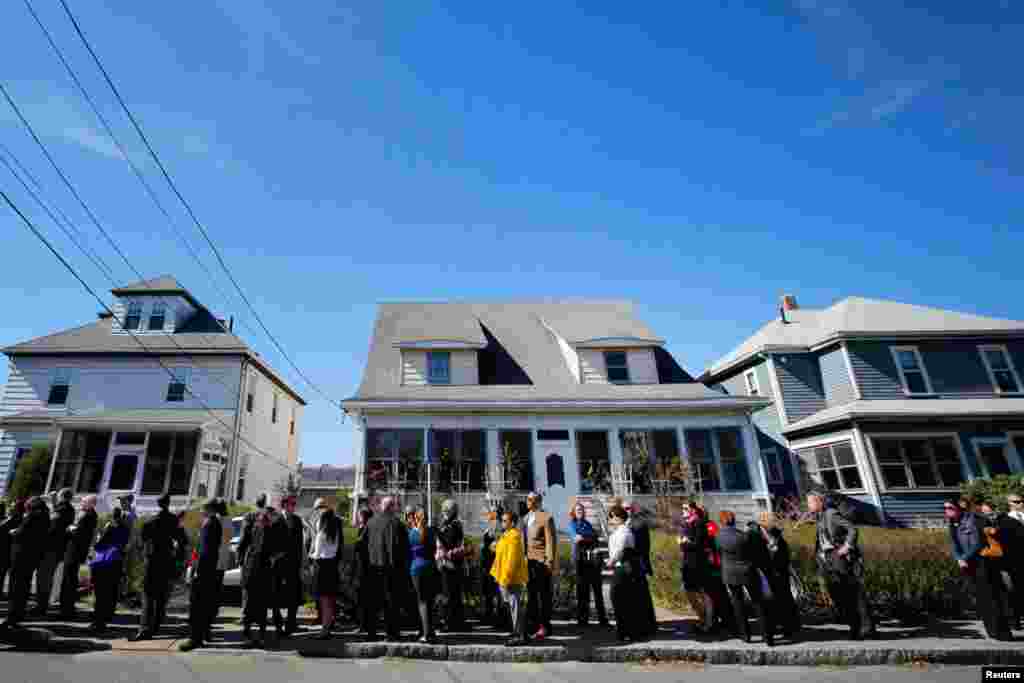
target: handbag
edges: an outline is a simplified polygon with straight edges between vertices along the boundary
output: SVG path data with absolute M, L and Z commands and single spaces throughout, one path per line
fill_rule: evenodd
M 122 559 L 122 554 L 121 549 L 117 546 L 109 546 L 101 549 L 97 549 L 93 559 L 89 564 L 91 569 L 107 567 Z

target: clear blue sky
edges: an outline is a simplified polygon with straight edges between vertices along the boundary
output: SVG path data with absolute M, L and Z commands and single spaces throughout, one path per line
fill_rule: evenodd
M 161 3 L 73 2 L 80 21 L 181 188 L 211 231 L 248 295 L 299 365 L 338 398 L 352 395 L 362 372 L 377 300 L 584 297 L 630 298 L 684 366 L 697 372 L 775 314 L 780 293 L 793 292 L 804 307 L 820 307 L 854 293 L 1024 320 L 1022 233 L 1024 6 L 1007 0 L 964 3 L 859 3 L 830 0 L 674 3 L 672 9 L 637 8 L 625 3 L 518 3 L 366 3 L 349 7 L 333 0 Z M 20 1 L 0 5 L 2 78 L 129 257 L 147 275 L 173 273 L 214 310 L 250 320 L 236 298 L 226 301 L 185 252 L 77 94 Z M 0 210 L 2 345 L 90 321 L 98 307 L 8 212 Z M 32 1 L 152 182 L 166 190 L 54 0 Z M 28 164 L 126 283 L 134 278 L 97 235 L 7 110 L 0 108 L 0 140 Z M 295 380 L 309 400 L 302 457 L 308 463 L 351 461 L 351 430 L 329 406 Z M 44 228 L 97 288 L 110 286 L 52 225 Z M 242 328 L 242 334 L 288 377 L 294 376 L 266 339 Z M 165 193 L 194 246 L 199 236 Z M 0 167 L 0 187 L 12 189 L 12 178 Z M 18 202 L 43 219 L 17 189 Z

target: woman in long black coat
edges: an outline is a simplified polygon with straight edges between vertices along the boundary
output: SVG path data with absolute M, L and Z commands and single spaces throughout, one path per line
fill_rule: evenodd
M 239 546 L 239 555 L 243 556 L 242 575 L 242 584 L 248 597 L 245 607 L 244 623 L 244 636 L 250 646 L 261 647 L 266 637 L 267 611 L 272 605 L 275 573 L 272 560 L 275 555 L 281 553 L 282 542 L 275 537 L 276 512 L 268 508 L 257 513 L 253 523 L 241 540 Z M 259 639 L 253 639 L 251 631 L 252 623 L 259 627 Z
M 801 623 L 799 608 L 793 595 L 791 585 L 791 556 L 789 547 L 780 528 L 772 527 L 767 532 L 767 545 L 770 558 L 768 566 L 767 576 L 773 595 L 773 607 L 776 621 L 788 638 L 793 638 L 800 631 Z

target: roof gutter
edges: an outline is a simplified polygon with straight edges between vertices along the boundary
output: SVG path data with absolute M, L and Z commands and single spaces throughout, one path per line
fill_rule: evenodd
M 845 332 L 835 333 L 809 347 L 810 352 L 817 351 L 843 341 L 900 341 L 929 339 L 960 338 L 1024 337 L 1024 329 L 1018 330 L 977 330 L 967 331 L 959 330 L 930 331 L 924 332 L 920 331 L 864 332 Z
M 648 410 L 691 410 L 698 411 L 731 409 L 746 412 L 752 412 L 772 404 L 768 399 L 711 398 L 706 399 L 652 400 L 633 401 L 627 400 L 552 400 L 506 401 L 452 400 L 420 400 L 356 399 L 343 402 L 345 410 L 369 410 L 426 412 L 436 410 L 489 411 L 545 412 L 554 410 L 578 412 L 604 412 Z
M 1011 418 L 1020 413 L 986 411 L 957 414 L 930 412 L 907 413 L 903 412 L 879 412 L 851 410 L 822 420 L 806 424 L 795 423 L 781 430 L 782 435 L 788 435 L 812 429 L 824 427 L 854 419 L 883 420 L 914 420 L 929 419 L 972 420 L 976 418 Z
M 763 345 L 719 367 L 707 368 L 696 380 L 703 383 L 711 381 L 715 378 L 730 372 L 741 367 L 752 360 L 765 358 L 768 354 L 795 353 L 805 353 L 809 351 L 809 347 L 792 345 Z

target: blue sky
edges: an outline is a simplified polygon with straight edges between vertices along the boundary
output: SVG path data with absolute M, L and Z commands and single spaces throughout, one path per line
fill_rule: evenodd
M 780 293 L 793 292 L 804 307 L 823 307 L 848 294 L 884 298 L 1024 320 L 1021 265 L 1024 85 L 1018 74 L 1024 42 L 1024 8 L 1018 3 L 860 3 L 831 0 L 695 3 L 643 10 L 622 3 L 544 4 L 275 2 L 135 3 L 112 1 L 73 4 L 79 20 L 172 174 L 208 228 L 261 316 L 301 367 L 338 399 L 351 395 L 361 375 L 377 300 L 567 297 L 630 298 L 684 366 L 697 372 L 775 314 Z M 132 263 L 147 275 L 172 273 L 213 309 L 257 326 L 231 291 L 206 248 L 201 250 L 217 285 L 191 260 L 76 92 L 21 2 L 0 5 L 2 79 Z M 0 295 L 6 309 L 0 345 L 90 321 L 98 307 L 9 213 L 0 211 L 3 246 Z M 196 248 L 201 239 L 170 195 L 54 0 L 32 0 L 37 10 Z M 295 377 L 264 336 L 235 327 L 309 398 L 302 458 L 310 464 L 351 461 L 351 429 Z M 67 212 L 124 283 L 135 279 L 87 220 L 10 113 L 0 107 L 0 140 L 40 178 L 46 196 Z M 111 286 L 33 206 L 2 167 L 0 179 L 97 289 Z

